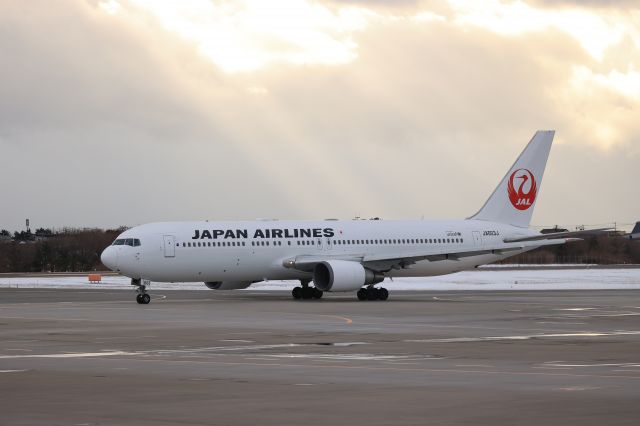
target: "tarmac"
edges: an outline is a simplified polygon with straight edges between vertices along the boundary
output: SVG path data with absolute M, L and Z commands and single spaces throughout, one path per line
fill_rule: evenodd
M 576 291 L 471 291 L 431 292 L 391 291 L 390 300 L 358 302 L 353 294 L 327 294 L 319 301 L 293 301 L 287 291 L 152 291 L 151 305 L 136 305 L 133 290 L 0 289 L 0 425 L 426 425 L 636 425 L 640 424 L 640 292 L 624 290 Z

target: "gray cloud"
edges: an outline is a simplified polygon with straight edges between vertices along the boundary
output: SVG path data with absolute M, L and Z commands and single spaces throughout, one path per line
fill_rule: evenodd
M 359 59 L 345 66 L 282 66 L 255 73 L 226 75 L 197 54 L 192 47 L 153 27 L 130 27 L 79 1 L 62 8 L 45 3 L 12 2 L 0 17 L 0 67 L 0 141 L 4 208 L 0 227 L 16 228 L 29 216 L 37 226 L 89 225 L 106 226 L 175 219 L 249 219 L 259 217 L 304 218 L 375 216 L 390 218 L 464 217 L 476 211 L 537 128 L 557 128 L 558 135 L 534 220 L 540 224 L 571 224 L 637 220 L 640 203 L 633 195 L 638 176 L 640 130 L 631 120 L 638 105 L 629 103 L 617 124 L 625 142 L 603 151 L 594 137 L 575 125 L 578 116 L 572 96 L 564 96 L 572 65 L 590 60 L 572 38 L 553 32 L 513 38 L 501 37 L 482 30 L 462 30 L 446 23 L 398 23 L 368 28 L 357 35 Z M 591 112 L 621 101 L 604 89 L 579 101 Z

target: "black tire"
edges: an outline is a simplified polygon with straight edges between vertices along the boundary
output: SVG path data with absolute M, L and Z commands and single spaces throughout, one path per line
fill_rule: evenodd
M 292 295 L 294 299 L 298 300 L 302 298 L 302 288 L 298 286 L 292 290 Z
M 358 300 L 362 301 L 367 300 L 367 290 L 364 288 L 362 288 L 358 290 L 357 295 Z
M 378 290 L 374 288 L 369 288 L 371 289 L 367 289 L 367 300 L 371 300 L 370 301 L 379 299 L 378 298 Z
M 321 299 L 323 295 L 323 291 L 320 290 L 314 287 L 313 290 L 313 299 Z
M 142 304 L 149 304 L 151 299 L 149 295 L 145 293 L 146 294 L 142 294 L 141 297 Z
M 303 288 L 302 289 L 302 297 L 304 300 L 308 300 L 313 298 L 314 292 L 314 288 L 310 287 L 305 287 Z
M 136 297 L 136 302 L 139 304 L 143 304 L 141 296 L 143 295 L 139 294 Z
M 389 293 L 387 289 L 385 288 L 380 288 L 378 292 L 378 296 L 379 300 L 387 300 L 389 296 Z

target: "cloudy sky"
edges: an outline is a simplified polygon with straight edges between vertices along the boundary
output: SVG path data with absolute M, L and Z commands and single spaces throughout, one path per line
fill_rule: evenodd
M 638 1 L 506 0 L 344 0 L 217 0 L 0 0 L 0 228 L 20 229 L 28 216 L 35 227 L 134 225 L 158 220 L 286 218 L 298 219 L 370 217 L 397 218 L 463 218 L 477 211 L 537 128 L 558 130 L 533 220 L 535 225 L 629 223 L 640 219 L 640 7 Z

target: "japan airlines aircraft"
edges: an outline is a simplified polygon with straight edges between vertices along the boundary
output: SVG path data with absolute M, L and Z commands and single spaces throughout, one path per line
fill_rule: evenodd
M 218 290 L 244 289 L 257 282 L 265 280 L 300 280 L 301 286 L 294 288 L 292 294 L 295 299 L 321 298 L 324 292 L 357 292 L 358 300 L 387 300 L 389 292 L 385 289 L 373 287 L 388 277 L 422 277 L 453 273 L 504 259 L 542 246 L 562 244 L 584 234 L 600 230 L 544 234 L 528 229 L 555 131 L 538 131 L 480 210 L 467 220 L 413 220 L 395 221 L 379 220 L 269 221 L 175 222 L 153 223 L 135 227 L 124 232 L 100 255 L 104 265 L 131 278 L 138 291 L 137 302 L 146 305 L 151 299 L 145 288 L 151 281 L 168 282 L 203 282 L 208 288 Z

